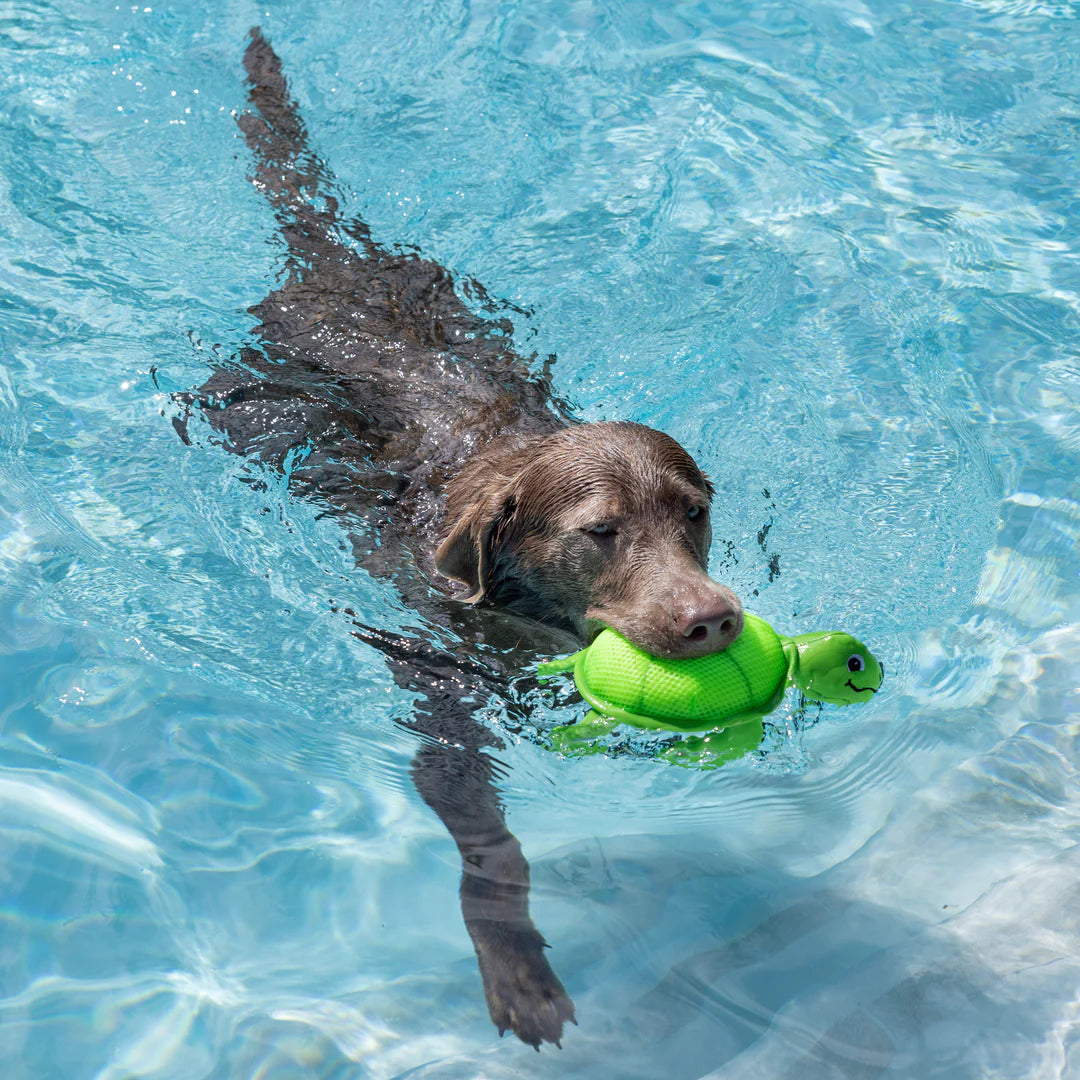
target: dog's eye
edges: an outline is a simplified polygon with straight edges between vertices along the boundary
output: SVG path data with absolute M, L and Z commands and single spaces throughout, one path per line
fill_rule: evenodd
M 614 534 L 615 530 L 611 524 L 606 522 L 601 522 L 588 527 L 584 531 L 592 535 L 599 536 L 609 536 Z
M 852 654 L 847 661 L 847 667 L 850 672 L 858 672 L 863 670 L 865 665 L 862 657 L 857 654 Z
M 694 504 L 688 508 L 687 513 L 688 520 L 694 520 L 700 517 L 703 512 L 703 508 L 699 504 Z

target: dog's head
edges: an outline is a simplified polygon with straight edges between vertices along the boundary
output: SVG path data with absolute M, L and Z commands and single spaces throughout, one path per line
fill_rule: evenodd
M 706 570 L 711 534 L 709 515 L 712 487 L 691 457 L 675 440 L 650 428 L 630 423 L 600 423 L 569 427 L 546 435 L 499 440 L 472 458 L 448 488 L 447 533 L 435 556 L 439 572 L 466 585 L 470 603 L 484 600 L 571 630 L 587 641 L 606 625 L 654 656 L 687 657 L 718 651 L 733 642 L 742 629 L 742 605 L 731 590 L 709 579 Z

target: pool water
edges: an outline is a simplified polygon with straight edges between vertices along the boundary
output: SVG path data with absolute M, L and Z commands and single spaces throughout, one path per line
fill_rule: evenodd
M 129 5 L 14 1 L 0 9 L 0 1054 L 10 1078 L 721 1078 L 1080 1077 L 1080 201 L 1080 8 L 1066 0 L 625 3 L 456 0 Z M 458 851 L 408 782 L 410 700 L 339 611 L 344 601 L 370 623 L 407 626 L 411 615 L 388 586 L 354 569 L 339 525 L 290 495 L 282 479 L 211 445 L 177 440 L 172 398 L 248 343 L 254 305 L 278 279 L 283 254 L 270 211 L 250 185 L 234 114 L 243 107 L 241 49 L 256 22 L 275 42 L 316 146 L 379 241 L 414 245 L 508 304 L 522 353 L 557 354 L 555 382 L 583 417 L 636 419 L 668 430 L 697 455 L 718 489 L 713 570 L 784 634 L 838 626 L 867 641 L 887 665 L 885 689 L 865 708 L 779 711 L 763 751 L 713 773 L 675 768 L 639 752 L 563 758 L 544 749 L 541 734 L 579 709 L 537 699 L 533 726 L 487 717 L 504 735 L 506 814 L 532 865 L 532 913 L 578 1012 L 561 1051 L 496 1038 L 457 903 Z

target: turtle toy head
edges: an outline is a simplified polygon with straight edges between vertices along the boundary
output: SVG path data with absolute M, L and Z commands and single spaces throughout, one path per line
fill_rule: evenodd
M 788 649 L 794 648 L 794 655 L 789 655 L 793 681 L 809 699 L 830 704 L 841 705 L 868 701 L 881 685 L 883 674 L 880 663 L 863 644 L 849 634 L 837 631 L 828 631 L 797 636 L 788 640 Z

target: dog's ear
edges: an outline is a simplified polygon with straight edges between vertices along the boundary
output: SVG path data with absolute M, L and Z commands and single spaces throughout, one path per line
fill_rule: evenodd
M 515 499 L 511 493 L 500 497 L 473 503 L 458 519 L 435 552 L 435 567 L 440 574 L 464 584 L 469 590 L 469 594 L 461 599 L 468 603 L 477 603 L 485 596 L 498 549 L 503 540 L 503 534 L 514 513 Z

